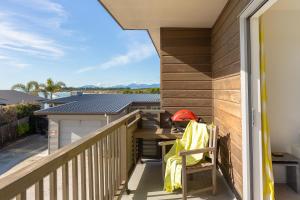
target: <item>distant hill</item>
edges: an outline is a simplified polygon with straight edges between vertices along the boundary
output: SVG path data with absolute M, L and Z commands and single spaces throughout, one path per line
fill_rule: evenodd
M 136 89 L 153 88 L 159 88 L 160 86 L 160 84 L 159 83 L 155 84 L 142 84 L 130 83 L 132 84 L 124 85 L 117 85 L 109 87 L 105 87 L 108 88 L 125 88 Z M 103 88 L 95 85 L 85 85 L 78 88 L 84 89 L 85 88 L 94 89 Z
M 133 84 L 123 85 L 117 85 L 112 87 L 117 88 L 125 88 L 136 89 L 151 88 L 159 88 L 160 86 L 160 84 L 141 84 L 131 83 Z
M 78 87 L 82 89 L 87 88 L 95 88 L 96 89 L 100 87 L 93 85 L 85 85 L 80 87 Z

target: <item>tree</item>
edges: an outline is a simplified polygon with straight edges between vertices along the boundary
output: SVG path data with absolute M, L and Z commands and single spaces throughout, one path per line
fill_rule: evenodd
M 47 80 L 45 84 L 41 84 L 39 85 L 40 89 L 40 91 L 44 93 L 46 99 L 47 97 L 48 99 L 48 94 L 50 94 L 50 99 L 53 99 L 53 93 L 61 91 L 62 89 L 66 87 L 65 83 L 64 83 L 60 81 L 61 82 L 56 82 L 56 83 L 51 79 L 50 78 L 48 79 Z
M 38 83 L 39 82 L 33 81 L 31 81 L 25 84 L 18 83 L 18 84 L 13 85 L 11 89 L 14 90 L 20 90 L 26 93 L 32 94 L 33 95 L 38 96 L 38 92 L 40 91 L 40 87 Z

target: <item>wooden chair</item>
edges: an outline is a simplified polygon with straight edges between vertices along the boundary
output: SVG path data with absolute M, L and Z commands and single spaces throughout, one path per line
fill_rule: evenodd
M 195 193 L 202 192 L 210 190 L 211 190 L 214 195 L 216 191 L 216 178 L 217 166 L 216 162 L 217 152 L 217 136 L 218 138 L 217 130 L 215 126 L 214 127 L 208 126 L 209 132 L 209 143 L 207 148 L 198 149 L 187 151 L 182 151 L 178 154 L 183 157 L 182 158 L 182 187 L 183 199 L 187 199 L 187 175 L 199 172 L 206 171 L 210 170 L 212 173 L 212 186 L 211 186 L 197 190 L 191 191 L 188 193 Z M 194 154 L 198 154 L 200 153 L 208 153 L 208 156 L 210 161 L 204 161 L 192 166 L 186 166 L 186 156 Z M 162 148 L 162 175 L 164 179 L 165 171 L 165 164 L 164 159 L 163 159 L 166 153 L 166 146 L 175 144 L 175 140 L 171 141 L 164 141 L 159 143 L 159 144 Z

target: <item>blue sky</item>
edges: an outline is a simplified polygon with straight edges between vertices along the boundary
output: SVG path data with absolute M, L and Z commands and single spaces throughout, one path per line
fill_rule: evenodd
M 124 31 L 119 26 L 98 2 L 97 0 L 81 1 L 59 0 L 1 0 L 0 7 L 0 89 L 9 89 L 14 83 L 25 83 L 31 80 L 36 80 L 39 82 L 43 82 L 50 77 L 55 81 L 63 81 L 69 86 L 80 86 L 90 84 L 102 86 L 108 86 L 120 84 L 137 83 L 159 83 L 159 58 L 151 41 L 148 35 L 145 31 Z

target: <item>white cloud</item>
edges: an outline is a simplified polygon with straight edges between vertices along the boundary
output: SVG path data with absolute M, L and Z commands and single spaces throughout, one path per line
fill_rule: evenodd
M 50 13 L 54 13 L 60 16 L 66 16 L 67 14 L 62 5 L 57 3 L 50 0 L 26 0 L 26 3 L 24 3 L 24 0 L 14 0 L 17 2 L 22 3 L 23 6 L 26 6 L 36 10 L 45 11 Z
M 63 6 L 50 0 L 26 0 L 26 4 L 23 0 L 11 0 L 13 3 L 13 7 L 0 7 L 0 67 L 8 68 L 7 67 L 18 69 L 23 69 L 31 66 L 24 61 L 24 57 L 27 61 L 28 56 L 32 56 L 33 58 L 54 59 L 59 58 L 65 55 L 65 50 L 68 48 L 59 43 L 55 37 L 58 34 L 67 32 L 68 31 L 61 28 L 62 23 L 67 19 L 67 13 L 64 9 Z M 27 9 L 17 9 L 20 7 L 23 7 Z M 52 34 L 51 29 L 56 32 Z
M 29 8 L 33 10 L 33 12 L 18 13 L 14 13 L 13 12 L 14 16 L 21 18 L 22 21 L 26 20 L 27 21 L 33 25 L 36 25 L 41 27 L 45 27 L 51 30 L 55 30 L 57 32 L 62 33 L 66 35 L 70 35 L 73 31 L 66 29 L 62 27 L 62 24 L 66 22 L 68 18 L 68 14 L 67 12 L 61 4 L 48 0 L 27 0 L 25 5 L 23 0 L 13 0 L 18 3 L 18 6 L 23 6 Z M 42 15 L 39 14 L 42 13 Z
M 78 73 L 82 73 L 90 71 L 97 69 L 97 67 L 84 67 L 82 68 L 81 68 L 77 71 L 75 72 Z
M 9 57 L 2 55 L 0 55 L 0 60 L 5 60 L 9 58 Z
M 10 57 L 6 55 L 1 55 L 0 53 L 0 68 L 2 67 L 4 68 L 11 67 L 19 69 L 23 69 L 29 66 L 28 64 L 20 62 L 19 60 L 18 62 L 18 59 Z
M 64 55 L 64 52 L 62 46 L 58 44 L 53 40 L 49 38 L 33 33 L 21 30 L 15 25 L 7 22 L 3 22 L 0 17 L 0 49 L 15 50 L 13 51 L 24 52 L 34 55 L 38 55 L 46 57 L 60 57 Z
M 152 44 L 141 44 L 137 45 L 134 45 L 133 48 L 130 48 L 129 51 L 124 54 L 120 55 L 118 55 L 112 58 L 105 62 L 95 66 L 84 67 L 75 72 L 77 73 L 82 73 L 94 70 L 101 69 L 107 69 L 115 67 L 118 67 L 132 63 L 135 63 L 150 57 L 151 56 L 155 53 Z

